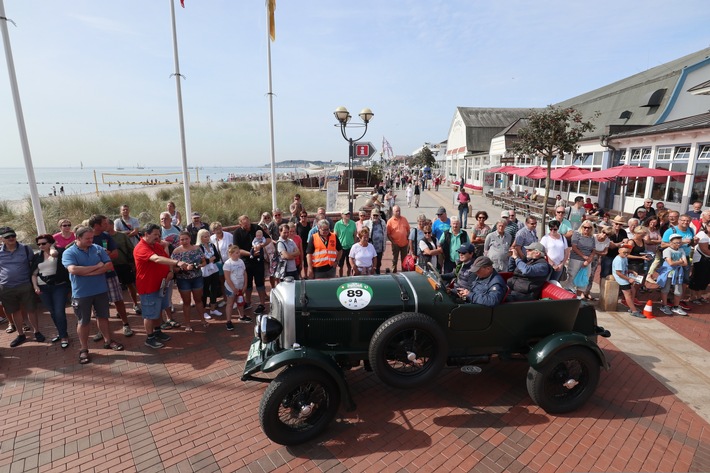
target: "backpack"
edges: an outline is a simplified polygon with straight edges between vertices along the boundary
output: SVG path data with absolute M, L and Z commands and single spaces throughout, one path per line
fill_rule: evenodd
M 283 259 L 280 255 L 279 245 L 283 245 L 283 242 L 277 242 L 276 250 L 271 258 L 269 262 L 269 270 L 270 276 L 274 277 L 278 279 L 283 279 L 285 276 L 287 260 Z

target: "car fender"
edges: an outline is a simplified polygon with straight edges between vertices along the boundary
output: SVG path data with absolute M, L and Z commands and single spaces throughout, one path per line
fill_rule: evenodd
M 267 373 L 272 372 L 285 366 L 304 365 L 311 365 L 319 368 L 331 376 L 338 385 L 346 410 L 350 411 L 355 410 L 356 406 L 352 398 L 349 388 L 342 370 L 332 358 L 315 349 L 311 350 L 305 347 L 301 347 L 296 349 L 288 349 L 275 354 L 269 357 L 264 363 L 260 371 Z
M 531 366 L 536 369 L 544 365 L 549 358 L 556 353 L 565 348 L 573 346 L 584 346 L 591 350 L 597 357 L 601 366 L 606 370 L 609 370 L 610 366 L 606 359 L 604 354 L 597 344 L 582 334 L 577 332 L 565 332 L 554 334 L 546 337 L 534 345 L 528 356 L 528 360 Z

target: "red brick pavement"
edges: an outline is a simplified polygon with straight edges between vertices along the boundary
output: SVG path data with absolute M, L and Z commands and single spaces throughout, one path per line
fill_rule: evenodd
M 126 352 L 111 352 L 92 342 L 92 364 L 77 365 L 77 340 L 67 351 L 48 343 L 29 342 L 16 349 L 7 348 L 12 335 L 1 337 L 0 403 L 6 411 L 0 433 L 0 471 L 138 471 L 142 472 L 237 471 L 490 471 L 533 472 L 606 471 L 710 471 L 710 425 L 613 345 L 613 338 L 600 342 L 612 364 L 612 371 L 602 373 L 599 389 L 586 407 L 572 414 L 552 417 L 531 403 L 525 388 L 526 364 L 492 362 L 476 377 L 448 368 L 429 388 L 401 391 L 384 386 L 373 374 L 358 368 L 346 373 L 358 410 L 341 414 L 321 439 L 292 449 L 271 443 L 261 431 L 256 414 L 265 385 L 239 381 L 251 337 L 252 324 L 238 324 L 234 332 L 227 332 L 221 320 L 193 334 L 172 330 L 173 339 L 160 351 L 143 346 L 144 334 L 137 316 L 129 320 L 138 334 L 132 338 L 115 337 L 126 345 Z M 681 333 L 705 333 L 707 317 L 659 319 Z M 47 315 L 42 318 L 45 335 L 54 333 Z M 111 319 L 116 334 L 120 331 L 120 321 Z

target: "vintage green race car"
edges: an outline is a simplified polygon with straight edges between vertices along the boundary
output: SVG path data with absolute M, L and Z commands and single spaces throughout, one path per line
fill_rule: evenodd
M 600 367 L 610 368 L 596 341 L 598 336 L 609 337 L 609 332 L 597 326 L 595 309 L 554 284 L 547 282 L 540 301 L 505 303 L 493 308 L 462 302 L 447 292 L 439 274 L 431 268 L 427 271 L 418 268 L 413 272 L 310 281 L 284 281 L 271 291 L 271 311 L 257 318 L 254 338 L 241 380 L 270 382 L 260 405 L 260 423 L 266 435 L 277 444 L 292 445 L 308 441 L 322 432 L 337 414 L 341 401 L 348 410 L 356 409 L 344 373 L 349 369 L 360 366 L 372 371 L 385 383 L 396 388 L 411 388 L 431 383 L 446 365 L 461 366 L 463 370 L 476 371 L 494 355 L 503 360 L 522 360 L 528 362 L 527 388 L 532 400 L 549 413 L 562 413 L 577 409 L 593 395 L 599 380 Z M 269 373 L 284 368 L 275 378 L 258 377 L 258 372 Z

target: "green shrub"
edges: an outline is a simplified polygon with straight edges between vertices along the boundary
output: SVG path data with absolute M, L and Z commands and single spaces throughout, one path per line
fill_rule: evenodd
M 150 222 L 159 223 L 159 214 L 166 210 L 167 201 L 174 201 L 178 210 L 182 213 L 184 225 L 190 222 L 190 218 L 185 212 L 183 187 L 177 185 L 150 191 L 129 191 L 104 193 L 99 196 L 91 195 L 74 195 L 41 198 L 41 204 L 45 225 L 50 234 L 58 231 L 57 221 L 61 218 L 68 218 L 75 225 L 95 214 L 102 214 L 112 219 L 118 218 L 120 206 L 127 203 L 130 207 L 132 216 L 138 218 L 142 225 Z M 248 215 L 252 221 L 258 221 L 262 212 L 272 210 L 271 183 L 258 183 L 241 182 L 237 183 L 218 183 L 190 186 L 192 211 L 201 212 L 203 222 L 219 221 L 225 226 L 236 225 L 238 217 L 244 214 Z M 28 197 L 25 211 L 17 212 L 8 203 L 0 203 L 0 225 L 10 225 L 18 232 L 18 236 L 24 243 L 33 243 L 37 232 L 31 205 Z M 277 205 L 287 217 L 289 206 L 295 193 L 301 193 L 303 205 L 310 213 L 315 213 L 318 206 L 325 206 L 325 193 L 305 189 L 288 182 L 278 182 L 277 187 Z

